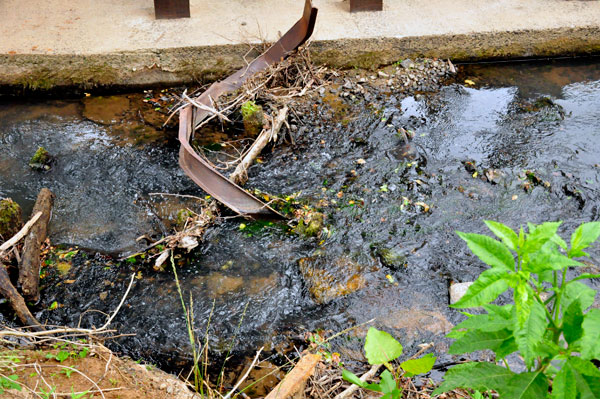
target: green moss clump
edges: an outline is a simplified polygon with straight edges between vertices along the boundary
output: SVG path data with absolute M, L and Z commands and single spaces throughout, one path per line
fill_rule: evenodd
M 256 104 L 252 101 L 247 101 L 242 105 L 241 109 L 243 120 L 245 130 L 247 134 L 253 137 L 258 135 L 262 129 L 265 122 L 262 106 Z
M 324 226 L 324 215 L 319 212 L 310 212 L 304 219 L 299 221 L 298 225 L 293 229 L 297 234 L 302 235 L 308 238 L 313 237 L 319 236 Z
M 406 257 L 400 252 L 394 249 L 384 248 L 380 248 L 377 250 L 377 254 L 381 260 L 384 265 L 390 268 L 395 270 L 400 268 L 406 265 Z
M 180 209 L 177 213 L 177 223 L 178 227 L 183 228 L 187 222 L 188 218 L 193 217 L 194 213 L 187 209 Z
M 20 230 L 22 226 L 22 214 L 21 207 L 17 203 L 10 199 L 4 199 L 0 201 L 0 236 L 2 240 L 6 240 L 10 238 Z
M 39 147 L 29 162 L 29 166 L 36 170 L 49 170 L 52 158 L 48 152 L 44 147 Z

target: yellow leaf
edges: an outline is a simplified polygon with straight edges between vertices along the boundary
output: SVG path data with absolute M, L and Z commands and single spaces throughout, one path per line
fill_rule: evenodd
M 395 281 L 395 280 L 389 273 L 388 275 L 387 273 L 386 278 L 390 283 L 394 283 Z
M 463 82 L 465 82 L 465 84 L 470 85 L 475 85 L 475 82 L 469 79 L 467 79 Z

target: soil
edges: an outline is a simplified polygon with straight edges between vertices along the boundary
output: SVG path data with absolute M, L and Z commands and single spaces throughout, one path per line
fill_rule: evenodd
M 172 398 L 191 399 L 197 397 L 183 382 L 151 365 L 139 364 L 129 359 L 118 358 L 107 349 L 101 346 L 94 346 L 92 350 L 82 359 L 76 351 L 68 358 L 60 363 L 55 357 L 59 354 L 60 349 L 18 350 L 0 350 L 0 374 L 19 376 L 16 380 L 22 387 L 21 391 L 8 389 L 2 394 L 2 398 L 15 399 L 30 399 L 53 389 L 56 396 L 71 397 L 73 393 L 89 392 L 80 398 L 131 399 L 161 399 Z M 6 359 L 14 359 L 15 363 Z

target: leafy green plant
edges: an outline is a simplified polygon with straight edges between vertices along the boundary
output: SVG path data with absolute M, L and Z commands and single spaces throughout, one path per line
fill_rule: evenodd
M 342 373 L 343 379 L 362 388 L 383 393 L 382 399 L 398 399 L 402 397 L 402 388 L 398 386 L 398 381 L 400 377 L 408 377 L 429 372 L 435 363 L 436 357 L 430 354 L 418 359 L 410 359 L 403 362 L 397 367 L 394 367 L 391 362 L 401 356 L 403 352 L 403 348 L 401 344 L 388 333 L 372 327 L 368 329 L 364 347 L 366 357 L 370 365 L 382 364 L 387 368 L 380 374 L 380 383 L 368 383 L 349 371 L 344 369 Z
M 578 280 L 599 278 L 600 274 L 583 273 L 567 281 L 567 272 L 570 267 L 587 266 L 574 258 L 590 256 L 584 251 L 600 237 L 600 222 L 583 223 L 572 233 L 569 246 L 556 232 L 561 222 L 548 222 L 540 225 L 528 224 L 528 233 L 522 228 L 517 233 L 499 222 L 485 221 L 486 225 L 501 241 L 482 235 L 457 232 L 474 254 L 491 268 L 484 271 L 458 302 L 451 306 L 455 308 L 471 308 L 480 307 L 485 311 L 481 314 L 465 314 L 469 317 L 453 329 L 448 336 L 457 340 L 449 347 L 449 353 L 458 354 L 487 349 L 494 352 L 503 365 L 483 362 L 464 363 L 450 368 L 444 378 L 444 382 L 433 393 L 438 394 L 457 388 L 470 388 L 481 392 L 496 391 L 502 399 L 554 398 L 600 398 L 600 371 L 591 360 L 600 358 L 600 309 L 589 309 L 597 292 Z M 517 374 L 510 369 L 506 356 L 516 352 L 522 357 L 526 371 Z M 512 290 L 512 303 L 501 306 L 490 303 L 507 290 Z
M 21 391 L 22 389 L 21 385 L 17 383 L 18 377 L 18 375 L 10 375 L 8 376 L 0 376 L 0 394 L 4 394 L 4 389 L 12 389 L 16 390 Z

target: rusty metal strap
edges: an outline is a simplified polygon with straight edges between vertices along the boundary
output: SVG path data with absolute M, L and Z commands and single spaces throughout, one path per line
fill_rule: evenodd
M 209 116 L 211 112 L 189 105 L 180 110 L 179 133 L 180 148 L 179 161 L 181 167 L 192 180 L 205 191 L 238 214 L 256 218 L 283 219 L 282 215 L 214 169 L 205 159 L 195 152 L 190 143 L 197 125 Z M 311 0 L 306 0 L 302 18 L 273 45 L 265 52 L 248 65 L 222 81 L 213 84 L 194 101 L 211 107 L 213 101 L 223 94 L 236 90 L 249 78 L 256 73 L 265 69 L 269 66 L 282 60 L 306 41 L 312 34 L 318 10 L 312 6 Z

